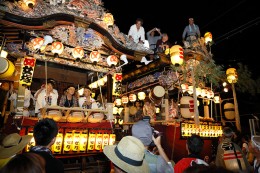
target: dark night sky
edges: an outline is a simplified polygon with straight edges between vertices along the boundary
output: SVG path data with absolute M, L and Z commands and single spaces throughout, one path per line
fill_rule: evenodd
M 115 23 L 123 33 L 127 34 L 131 25 L 135 23 L 136 18 L 142 18 L 144 21 L 144 28 L 146 32 L 154 27 L 161 28 L 161 32 L 166 32 L 170 37 L 170 41 L 173 43 L 177 41 L 177 44 L 182 44 L 181 37 L 184 28 L 188 23 L 188 18 L 193 17 L 196 24 L 200 27 L 201 35 L 208 31 L 212 33 L 215 44 L 212 47 L 213 58 L 218 64 L 231 65 L 235 62 L 241 62 L 248 65 L 252 72 L 254 72 L 257 76 L 258 67 L 255 62 L 260 56 L 258 52 L 260 48 L 260 33 L 260 14 L 259 7 L 254 0 L 214 0 L 206 2 L 204 1 L 171 1 L 167 0 L 153 1 L 149 1 L 133 0 L 129 1 L 125 0 L 103 0 L 105 9 L 114 15 Z

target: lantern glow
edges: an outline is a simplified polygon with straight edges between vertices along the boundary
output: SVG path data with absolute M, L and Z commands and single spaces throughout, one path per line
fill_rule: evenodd
M 129 101 L 129 100 L 127 96 L 123 96 L 121 99 L 123 104 L 127 104 Z
M 84 51 L 82 47 L 75 47 L 72 52 L 72 56 L 76 59 L 79 58 L 80 59 L 84 57 Z
M 107 62 L 109 66 L 116 65 L 117 65 L 118 61 L 118 59 L 115 55 L 111 55 L 107 57 Z
M 51 50 L 53 54 L 61 54 L 63 52 L 64 48 L 63 44 L 61 42 L 55 41 L 57 42 L 53 42 L 52 45 Z
M 227 69 L 226 73 L 228 82 L 231 83 L 236 83 L 238 78 L 238 76 L 235 68 L 230 68 L 228 69 Z
M 103 18 L 103 22 L 105 22 L 107 26 L 109 26 L 114 25 L 114 19 L 112 14 L 110 13 L 105 13 Z
M 145 92 L 139 92 L 138 95 L 138 99 L 140 100 L 144 100 L 146 96 Z
M 89 57 L 91 62 L 99 62 L 101 59 L 101 54 L 97 51 L 95 50 L 91 52 Z

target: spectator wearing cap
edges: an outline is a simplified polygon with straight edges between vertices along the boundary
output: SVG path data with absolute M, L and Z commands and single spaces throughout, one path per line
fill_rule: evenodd
M 173 173 L 173 167 L 170 161 L 161 145 L 161 136 L 159 136 L 155 138 L 153 135 L 154 132 L 158 132 L 153 129 L 148 121 L 142 120 L 140 120 L 133 125 L 131 131 L 132 129 L 132 136 L 137 138 L 142 142 L 145 147 L 145 159 L 148 163 L 150 170 L 151 173 Z M 157 148 L 159 153 L 159 155 L 157 155 L 149 151 L 149 147 L 151 146 L 152 142 L 154 142 L 154 144 Z
M 56 89 L 54 89 L 56 84 L 56 82 L 52 79 L 48 79 L 47 82 L 47 87 L 45 87 L 45 84 L 36 92 L 34 96 L 36 100 L 35 110 L 35 114 L 38 114 L 38 116 L 41 116 L 43 112 L 42 108 L 47 105 L 56 106 L 58 101 L 58 93 Z
M 92 109 L 97 109 L 98 107 L 97 102 L 96 104 L 95 98 L 94 100 L 91 96 L 91 92 L 89 88 L 84 88 L 83 95 L 83 97 L 80 97 L 78 103 L 79 101 L 79 107 L 83 108 Z
M 35 140 L 36 145 L 32 147 L 31 147 L 29 152 L 32 152 L 37 154 L 44 158 L 45 162 L 45 167 L 46 173 L 64 173 L 64 166 L 62 162 L 58 159 L 55 158 L 50 149 L 54 143 L 56 139 L 56 137 L 58 133 L 58 127 L 56 123 L 53 119 L 48 118 L 44 118 L 37 122 L 34 127 L 33 131 L 33 135 Z
M 4 138 L 0 147 L 0 169 L 9 162 L 11 158 L 12 158 L 17 154 L 21 152 L 30 141 L 32 138 L 32 136 L 28 135 L 21 136 L 17 133 L 13 133 L 8 135 Z
M 183 158 L 177 162 L 174 166 L 174 173 L 182 173 L 183 171 L 191 166 L 193 166 L 193 164 L 201 164 L 207 166 L 209 165 L 205 162 L 205 161 L 201 159 L 200 155 L 203 149 L 204 143 L 203 139 L 199 136 L 194 134 L 188 138 L 186 144 L 186 149 L 188 153 L 188 156 L 184 158 Z
M 251 140 L 251 142 L 249 146 L 249 150 L 252 151 L 253 154 L 255 158 L 254 157 L 253 167 L 254 173 L 260 173 L 260 136 L 258 135 L 252 135 Z
M 232 138 L 234 134 L 233 130 L 229 127 L 225 127 L 224 126 L 223 131 L 222 141 L 219 143 L 217 151 L 216 159 L 215 164 L 216 162 L 216 166 L 220 166 L 225 168 L 229 170 L 235 171 L 239 171 L 250 172 L 250 165 L 248 161 L 243 153 L 241 149 L 236 143 L 232 142 Z
M 106 156 L 110 159 L 114 166 L 114 172 L 117 173 L 125 172 L 130 173 L 130 172 L 135 173 L 149 173 L 149 167 L 147 163 L 144 158 L 145 152 L 145 148 L 141 141 L 134 137 L 130 136 L 126 136 L 121 139 L 117 145 L 109 145 L 105 146 L 103 151 Z
M 193 18 L 189 18 L 189 25 L 187 25 L 184 29 L 182 36 L 183 41 L 187 40 L 188 41 L 196 40 L 196 39 L 200 38 L 200 30 L 198 25 L 194 24 L 194 20 Z
M 61 96 L 60 103 L 59 101 L 59 106 L 64 107 L 78 107 L 78 100 L 76 96 L 75 95 L 75 87 L 73 86 L 68 86 L 65 94 Z

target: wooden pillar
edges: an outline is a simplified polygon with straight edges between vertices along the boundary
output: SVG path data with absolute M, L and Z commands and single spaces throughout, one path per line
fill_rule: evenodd
M 107 76 L 107 103 L 112 103 L 112 93 L 113 83 L 112 76 L 113 75 L 109 74 Z

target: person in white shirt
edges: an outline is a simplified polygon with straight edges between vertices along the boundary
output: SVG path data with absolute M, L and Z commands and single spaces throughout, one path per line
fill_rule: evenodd
M 144 44 L 145 42 L 145 31 L 143 27 L 142 28 L 143 22 L 144 21 L 140 18 L 137 18 L 136 21 L 136 23 L 131 26 L 129 30 L 128 35 L 129 39 L 135 42 L 135 43 L 139 43 Z
M 91 92 L 88 88 L 84 88 L 83 97 L 81 97 L 77 100 L 79 100 L 79 107 L 83 108 L 92 109 L 98 109 L 98 106 L 95 100 L 95 98 L 94 100 L 91 96 Z
M 58 97 L 58 93 L 54 92 L 53 88 L 55 87 L 55 83 L 51 81 L 48 81 L 47 84 L 46 90 L 45 88 L 38 96 L 37 99 L 36 103 L 37 101 L 37 107 L 35 109 L 35 113 L 39 113 L 38 116 L 38 117 L 42 115 L 43 114 L 43 110 L 42 108 L 47 105 L 53 106 L 57 106 Z

